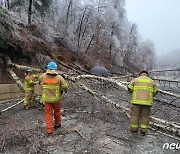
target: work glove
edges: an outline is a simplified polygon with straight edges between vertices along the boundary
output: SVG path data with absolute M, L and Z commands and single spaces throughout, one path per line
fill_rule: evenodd
M 62 95 L 64 91 L 62 89 L 61 91 L 61 95 Z

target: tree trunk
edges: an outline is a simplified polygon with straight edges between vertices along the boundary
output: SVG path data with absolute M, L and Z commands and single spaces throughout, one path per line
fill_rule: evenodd
M 69 23 L 69 17 L 70 11 L 72 8 L 72 0 L 70 0 L 69 3 L 67 12 L 66 17 L 66 24 L 64 38 L 68 37 L 67 36 L 68 25 L 69 27 L 68 23 L 69 25 L 68 21 Z
M 9 0 L 5 1 L 7 2 L 7 7 L 9 11 L 10 5 L 10 4 Z
M 80 20 L 79 23 L 77 30 L 78 34 L 77 42 L 77 46 L 76 53 L 77 53 L 76 60 L 77 61 L 79 57 L 78 58 L 79 54 L 79 50 L 81 45 L 81 40 L 82 36 L 81 36 L 83 25 L 84 21 L 85 23 L 86 14 L 87 6 L 84 10 L 84 11 Z
M 17 65 L 19 64 L 12 63 L 11 66 L 20 70 L 26 71 L 29 67 L 30 68 L 29 66 Z M 42 72 L 43 70 L 31 67 L 34 72 Z
M 33 0 L 29 0 L 29 4 L 28 15 L 28 25 L 31 25 L 32 11 L 32 4 Z
M 109 48 L 109 59 L 111 62 L 112 55 L 112 40 Z M 114 24 L 113 22 L 111 34 L 111 40 L 114 34 Z
M 10 74 L 13 79 L 17 84 L 22 91 L 24 91 L 24 87 L 22 82 L 21 81 L 14 72 L 13 69 L 8 69 L 8 73 Z
M 92 36 L 88 45 L 86 49 L 85 54 L 86 55 L 88 51 L 93 40 L 95 36 L 95 34 L 92 35 L 94 36 Z

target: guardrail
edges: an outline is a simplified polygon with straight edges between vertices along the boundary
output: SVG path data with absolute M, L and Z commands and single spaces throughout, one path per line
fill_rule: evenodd
M 153 78 L 153 80 L 158 81 L 160 86 L 162 86 L 163 84 L 164 88 L 167 84 L 168 82 L 168 86 L 171 87 L 171 83 L 175 85 L 176 85 L 177 88 L 180 88 L 180 81 L 176 80 L 172 80 L 162 79 Z
M 16 98 L 24 96 L 24 92 L 22 92 L 17 84 L 0 84 L 0 100 L 3 100 Z M 36 85 L 35 88 L 35 94 L 40 94 L 41 92 L 41 87 L 40 85 Z

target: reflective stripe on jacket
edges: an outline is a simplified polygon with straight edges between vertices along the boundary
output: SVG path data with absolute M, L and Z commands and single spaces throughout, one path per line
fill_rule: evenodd
M 62 98 L 61 91 L 62 90 L 67 91 L 67 87 L 68 88 L 66 83 L 62 76 L 56 74 L 52 75 L 44 73 L 44 74 L 40 76 L 40 80 L 42 81 L 42 98 L 43 102 L 53 103 L 57 102 Z
M 141 76 L 137 78 L 131 81 L 131 82 L 128 86 L 129 89 L 133 92 L 131 102 L 133 104 L 145 105 L 152 106 L 153 104 L 153 97 L 157 92 L 157 88 L 155 82 L 153 80 L 146 76 Z
M 40 75 L 30 75 L 26 74 L 28 75 L 25 77 L 24 85 L 24 89 L 25 91 L 29 91 L 34 90 L 34 85 L 38 83 L 37 82 L 33 80 L 39 76 Z
M 58 80 L 49 78 L 47 78 L 43 80 L 43 84 L 42 88 L 43 86 L 42 100 L 45 102 L 55 102 L 59 101 L 61 97 L 60 94 L 60 87 L 58 83 Z

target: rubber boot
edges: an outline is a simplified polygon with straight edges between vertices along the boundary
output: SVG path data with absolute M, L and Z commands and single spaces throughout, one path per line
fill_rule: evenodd
M 37 107 L 35 103 L 33 101 L 31 104 L 31 107 Z
M 24 105 L 24 109 L 27 110 L 28 110 L 28 105 Z

